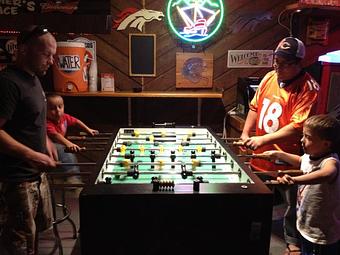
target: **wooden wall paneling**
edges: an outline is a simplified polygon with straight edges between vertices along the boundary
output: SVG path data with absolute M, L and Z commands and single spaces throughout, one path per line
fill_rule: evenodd
M 284 9 L 285 5 L 292 2 L 291 0 L 287 1 L 269 1 L 263 0 L 259 1 L 243 0 L 232 0 L 225 3 L 226 15 L 224 30 L 216 38 L 209 43 L 203 46 L 203 51 L 214 54 L 214 88 L 230 86 L 232 87 L 236 85 L 238 76 L 247 76 L 257 71 L 248 69 L 235 71 L 228 70 L 226 66 L 226 58 L 228 49 L 235 49 L 239 48 L 248 49 L 258 49 L 263 47 L 263 43 L 272 42 L 273 35 L 272 34 L 260 44 L 256 44 L 258 37 L 262 37 L 265 30 L 269 30 L 276 29 L 277 25 L 276 15 Z M 155 21 L 146 23 L 145 31 L 149 33 L 156 33 L 157 37 L 157 77 L 153 78 L 144 78 L 144 90 L 175 90 L 175 56 L 176 52 L 187 51 L 191 47 L 182 47 L 177 38 L 169 31 L 165 16 L 161 22 Z M 127 49 L 127 39 L 128 33 L 133 33 L 139 30 L 129 28 L 124 31 L 113 31 L 111 35 L 99 35 L 104 41 L 112 41 L 101 51 L 104 55 L 108 52 L 115 52 L 107 48 L 112 47 L 121 54 L 121 63 L 109 62 L 106 56 L 103 57 L 104 70 L 114 68 L 120 71 L 125 83 L 129 81 L 127 86 L 123 86 L 122 89 L 127 89 L 131 88 L 131 84 L 142 83 L 141 79 L 134 79 L 124 75 L 126 69 L 121 67 L 124 63 L 125 53 L 128 58 Z M 234 35 L 229 33 L 230 25 L 243 14 L 253 13 L 257 10 L 258 12 L 273 11 L 273 19 L 268 21 L 263 22 L 256 27 L 254 32 L 242 31 Z M 130 0 L 111 0 L 111 7 L 113 11 L 113 17 L 127 7 L 134 7 L 138 9 L 142 8 L 142 1 Z M 161 11 L 166 15 L 166 0 L 147 0 L 145 3 L 145 8 Z M 111 64 L 111 67 L 105 65 L 106 62 Z M 126 67 L 128 62 L 125 62 Z M 162 80 L 162 85 L 159 84 Z M 269 44 L 267 47 L 271 48 Z
M 123 55 L 121 51 L 119 51 L 115 48 L 100 40 L 97 40 L 97 56 L 98 56 L 107 62 L 114 66 L 122 72 L 128 74 L 128 59 L 126 55 Z
M 246 10 L 238 10 L 230 14 L 228 20 L 228 27 L 223 38 L 210 48 L 215 52 L 216 59 L 227 54 L 227 49 L 236 49 L 246 41 L 251 40 L 256 37 L 260 36 L 259 32 L 268 29 L 272 29 L 277 21 L 274 13 L 279 13 L 285 5 L 281 1 L 275 0 L 273 5 L 275 8 L 268 11 L 263 11 L 263 13 L 269 12 L 273 12 L 272 20 L 266 20 L 259 23 L 255 28 L 254 32 L 245 29 L 234 34 L 230 32 L 231 28 L 237 20 L 241 19 L 243 16 L 253 12 L 262 12 L 260 11 L 254 11 L 256 6 L 252 6 Z M 227 45 L 229 48 L 224 47 Z M 272 2 L 268 2 L 267 5 Z M 252 20 L 248 22 L 253 22 Z
M 111 0 L 111 10 L 116 10 L 117 12 L 117 13 L 113 12 L 112 14 L 114 18 L 116 15 L 117 14 L 123 10 L 127 8 L 134 7 L 138 9 L 141 9 L 142 7 L 142 1 L 140 0 Z
M 162 74 L 163 75 L 158 76 L 148 83 L 146 87 L 145 85 L 145 90 L 150 91 L 172 91 L 176 89 L 175 86 L 175 68 L 172 68 L 170 69 Z
M 226 64 L 227 50 L 230 49 L 234 49 L 239 46 L 242 49 L 274 49 L 278 41 L 282 38 L 285 31 L 281 26 L 277 25 L 276 20 L 276 16 L 282 8 L 278 7 L 273 10 L 273 22 L 268 22 L 262 26 L 260 26 L 253 32 L 240 32 L 235 35 L 231 35 L 229 38 L 230 41 L 227 41 L 228 37 L 223 39 L 223 43 L 229 46 L 228 49 L 219 45 L 218 45 L 217 49 L 221 54 L 225 54 L 220 58 L 215 60 L 215 82 L 221 79 L 222 75 L 229 71 Z M 221 51 L 223 47 L 226 51 Z M 237 42 L 235 37 L 238 37 Z M 276 36 L 280 34 L 280 37 Z M 240 45 L 236 46 L 236 43 Z M 234 83 L 228 83 L 229 85 Z M 276 31 L 280 31 L 279 33 Z M 285 32 L 288 33 L 288 31 Z M 272 39 L 275 38 L 275 40 Z
M 105 62 L 100 58 L 97 59 L 98 63 L 98 68 L 99 66 L 101 67 L 100 72 L 103 73 L 114 73 L 115 85 L 115 90 L 117 91 L 128 90 L 132 90 L 133 87 L 137 87 L 138 86 L 138 82 L 137 82 L 126 75 L 126 73 L 123 73 L 119 70 L 109 64 L 110 63 Z M 99 83 L 101 82 L 99 81 L 98 81 Z

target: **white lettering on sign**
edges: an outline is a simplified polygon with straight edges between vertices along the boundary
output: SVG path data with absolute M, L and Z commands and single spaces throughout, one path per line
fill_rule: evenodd
M 80 69 L 80 59 L 79 55 L 58 55 L 57 58 L 57 63 L 58 69 L 64 71 L 68 72 L 79 71 Z
M 22 12 L 28 11 L 29 12 L 34 12 L 36 9 L 36 3 L 35 1 L 19 0 L 0 0 L 0 15 L 16 15 Z

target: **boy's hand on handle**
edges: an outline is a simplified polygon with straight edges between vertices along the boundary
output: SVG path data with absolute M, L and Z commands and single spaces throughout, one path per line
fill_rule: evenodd
M 279 184 L 291 185 L 295 184 L 294 178 L 287 174 L 285 174 L 281 177 L 277 177 L 277 179 L 275 180 L 277 180 Z
M 84 150 L 84 148 L 77 145 L 78 144 L 71 143 L 67 145 L 65 149 L 65 152 L 74 153 L 81 152 L 79 151 Z
M 270 161 L 274 161 L 278 159 L 279 159 L 279 154 L 278 156 L 279 151 L 275 150 L 268 150 L 270 151 L 266 151 L 260 154 L 258 154 L 256 155 L 263 156 L 263 159 L 266 159 Z
M 95 136 L 95 135 L 99 134 L 99 131 L 94 129 L 89 129 L 88 132 L 91 136 Z

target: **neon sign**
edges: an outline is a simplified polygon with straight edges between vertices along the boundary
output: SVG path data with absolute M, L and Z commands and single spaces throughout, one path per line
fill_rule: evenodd
M 221 26 L 223 20 L 224 14 L 224 9 L 223 0 L 169 0 L 167 7 L 167 16 L 168 22 L 172 31 L 179 37 L 184 40 L 190 42 L 202 42 L 210 38 L 218 31 Z

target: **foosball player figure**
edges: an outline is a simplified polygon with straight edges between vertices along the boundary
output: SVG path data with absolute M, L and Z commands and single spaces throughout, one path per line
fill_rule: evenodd
M 204 181 L 203 177 L 202 176 L 198 176 L 198 178 L 197 176 L 193 183 L 193 190 L 198 192 L 200 189 L 200 183 L 208 183 L 208 181 Z
M 130 160 L 126 158 L 124 159 L 120 162 L 120 166 L 126 168 L 124 169 L 128 169 L 130 166 Z
M 106 185 L 107 184 L 111 184 L 111 179 L 112 181 L 111 177 L 106 177 L 105 180 Z
M 131 133 L 131 136 L 139 137 L 139 133 L 140 135 L 139 131 L 133 131 L 135 132 Z
M 183 146 L 189 146 L 189 142 L 182 141 L 181 144 Z
M 170 159 L 171 157 L 171 162 L 175 162 L 176 154 L 175 156 L 175 151 L 172 150 L 171 152 Z M 172 166 L 171 164 L 171 168 L 175 168 L 175 167 L 174 163 Z
M 151 182 L 153 185 L 153 191 L 159 191 L 159 181 L 158 177 L 153 177 L 151 178 Z
M 130 141 L 125 141 L 124 140 L 123 145 L 127 146 L 131 146 L 132 144 L 132 142 Z
M 159 151 L 160 153 L 164 153 L 164 146 L 162 145 L 159 146 Z
M 197 156 L 195 150 L 192 150 L 191 153 L 191 159 L 195 159 Z
M 201 161 L 196 159 L 193 159 L 192 162 L 192 169 L 195 170 L 196 170 L 196 167 L 200 167 L 201 165 Z
M 145 147 L 142 145 L 139 146 L 140 154 L 140 155 L 144 155 L 145 151 Z
M 147 137 L 146 136 L 146 141 L 150 141 L 153 142 L 154 141 L 154 137 L 155 136 L 151 135 Z
M 133 162 L 135 157 L 135 153 L 132 149 L 130 152 L 130 161 Z
M 216 161 L 215 151 L 211 151 L 211 159 L 214 164 L 215 160 Z M 216 168 L 216 165 L 213 164 L 212 167 L 212 168 Z
M 150 152 L 150 159 L 152 163 L 154 163 L 156 155 L 155 156 L 155 152 L 156 151 L 152 150 Z M 154 165 L 151 165 L 151 168 L 154 168 Z
M 187 142 L 185 141 L 189 142 L 190 141 L 190 137 L 186 136 L 185 135 L 182 139 L 182 141 Z

